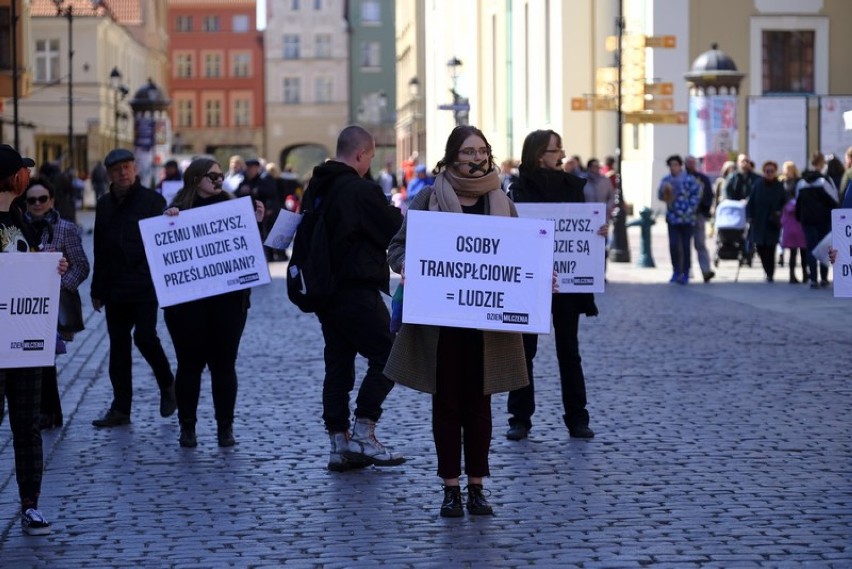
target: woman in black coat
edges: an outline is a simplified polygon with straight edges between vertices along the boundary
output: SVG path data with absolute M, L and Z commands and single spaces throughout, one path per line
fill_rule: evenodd
M 204 298 L 166 307 L 164 311 L 165 321 L 173 342 L 177 358 L 175 386 L 180 432 L 179 444 L 183 447 L 196 447 L 197 443 L 195 428 L 202 373 L 205 367 L 209 367 L 217 428 L 218 445 L 224 447 L 233 446 L 235 442 L 232 428 L 237 391 L 236 360 L 249 305 L 249 290 L 245 289 Z M 222 189 L 224 178 L 221 168 L 215 160 L 199 157 L 188 166 L 183 177 L 184 185 L 165 214 L 174 217 L 182 210 L 210 205 L 229 200 L 231 196 Z M 259 224 L 264 218 L 265 208 L 261 202 L 256 201 L 255 216 Z
M 752 193 L 747 205 L 746 209 L 753 241 L 765 272 L 767 282 L 773 282 L 775 266 L 775 250 L 780 239 L 782 210 L 786 202 L 786 192 L 783 182 L 778 179 L 777 174 L 778 167 L 775 161 L 767 161 L 762 165 L 763 175 L 754 185 Z
M 589 427 L 585 381 L 579 349 L 578 330 L 580 314 L 596 316 L 598 312 L 592 293 L 553 294 L 552 314 L 564 409 L 563 419 L 571 437 L 592 438 L 595 434 Z M 538 130 L 529 134 L 524 141 L 518 181 L 512 187 L 513 199 L 517 202 L 585 202 L 584 190 L 585 180 L 561 170 L 565 155 L 560 135 L 551 130 Z M 533 360 L 536 354 L 538 335 L 524 334 L 524 344 L 529 380 L 529 386 L 511 392 L 508 397 L 509 429 L 506 435 L 511 441 L 526 438 L 532 426 L 531 417 L 535 409 L 533 374 Z M 605 236 L 609 226 L 603 225 L 597 234 Z

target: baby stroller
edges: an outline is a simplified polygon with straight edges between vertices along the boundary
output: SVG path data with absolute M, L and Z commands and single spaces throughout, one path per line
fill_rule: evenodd
M 717 268 L 720 260 L 738 260 L 738 265 L 735 282 L 738 280 L 739 270 L 743 264 L 750 264 L 748 236 L 748 227 L 745 202 L 725 199 L 719 203 L 715 212 L 716 246 L 713 262 Z

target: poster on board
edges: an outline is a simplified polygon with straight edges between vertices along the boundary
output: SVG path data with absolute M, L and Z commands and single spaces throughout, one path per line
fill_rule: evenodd
M 405 291 L 402 319 L 403 323 L 423 324 L 498 331 L 549 333 L 553 282 L 553 220 L 547 220 L 409 210 L 407 220 L 405 268 Z
M 807 97 L 797 96 L 755 96 L 748 98 L 748 154 L 755 164 L 758 172 L 765 161 L 772 160 L 779 164 L 791 159 L 801 171 L 808 165 Z
M 833 154 L 843 162 L 847 148 L 852 147 L 852 126 L 848 118 L 852 113 L 852 96 L 821 96 L 820 101 L 820 144 L 819 148 L 825 154 Z

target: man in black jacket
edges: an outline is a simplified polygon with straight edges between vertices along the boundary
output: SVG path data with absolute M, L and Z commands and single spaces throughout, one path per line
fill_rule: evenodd
M 403 222 L 400 211 L 388 203 L 379 185 L 363 178 L 375 154 L 375 144 L 371 135 L 360 126 L 349 126 L 339 134 L 335 159 L 314 168 L 312 178 L 303 201 L 313 207 L 321 200 L 327 200 L 326 223 L 330 229 L 331 267 L 338 280 L 337 290 L 326 308 L 317 312 L 325 341 L 325 374 L 323 390 L 323 419 L 332 441 L 328 470 L 341 471 L 368 465 L 388 466 L 402 464 L 405 458 L 385 448 L 375 437 L 375 426 L 382 412 L 381 406 L 394 384 L 382 374 L 394 340 L 389 328 L 390 315 L 380 293 L 389 293 L 389 271 L 386 259 L 387 246 Z M 350 437 L 349 394 L 354 387 L 354 363 L 357 353 L 368 359 L 368 367 L 356 399 L 355 423 Z
M 160 391 L 160 414 L 164 417 L 172 416 L 176 408 L 173 373 L 156 331 L 158 304 L 139 228 L 139 220 L 163 214 L 166 205 L 164 197 L 141 185 L 138 179 L 133 152 L 125 149 L 116 149 L 107 154 L 104 162 L 111 185 L 109 191 L 97 201 L 94 234 L 94 262 L 91 292 L 93 306 L 98 312 L 104 306 L 110 342 L 109 373 L 114 392 L 112 404 L 103 417 L 92 421 L 95 427 L 111 427 L 128 424 L 130 420 L 132 393 L 132 348 L 131 337 L 154 372 Z

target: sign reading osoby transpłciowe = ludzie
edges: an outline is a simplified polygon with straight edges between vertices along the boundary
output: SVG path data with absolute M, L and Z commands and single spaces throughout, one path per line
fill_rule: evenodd
M 52 253 L 0 253 L 0 368 L 18 368 L 51 366 L 55 363 L 56 335 L 59 300 L 60 278 L 57 268 L 62 254 Z
M 403 322 L 410 323 L 510 332 L 549 333 L 552 293 L 554 224 L 552 220 L 518 218 L 409 210 L 407 220 Z
M 177 216 L 159 216 L 141 220 L 139 225 L 159 304 L 164 307 L 269 283 L 270 278 L 251 198 L 243 197 L 180 212 Z

